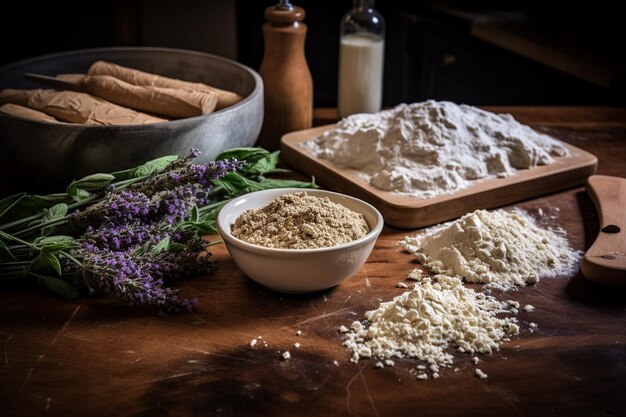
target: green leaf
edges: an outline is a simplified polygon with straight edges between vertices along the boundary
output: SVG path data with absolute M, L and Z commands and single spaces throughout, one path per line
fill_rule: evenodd
M 79 187 L 74 183 L 73 183 L 68 186 L 67 190 L 67 194 L 79 200 L 81 200 L 90 197 L 92 194 L 87 191 L 86 190 Z
M 33 241 L 34 248 L 44 251 L 50 251 L 64 250 L 75 246 L 75 241 L 73 237 L 65 235 L 57 235 L 51 236 L 38 238 Z
M 186 222 L 185 225 L 187 225 L 195 229 L 199 234 L 204 235 L 202 234 L 216 233 L 217 231 L 216 227 L 215 226 L 215 222 L 212 220 L 204 220 L 206 221 L 192 222 Z
M 232 197 L 246 194 L 250 192 L 278 188 L 317 188 L 314 182 L 305 182 L 293 180 L 289 180 L 271 179 L 263 178 L 259 181 L 255 181 L 244 177 L 238 173 L 231 172 L 219 179 L 214 180 L 214 184 L 222 186 L 227 194 Z
M 319 187 L 315 184 L 315 180 L 313 177 L 312 182 L 305 182 L 294 180 L 265 179 L 264 179 L 258 183 L 259 189 L 288 188 L 306 188 L 315 189 Z
M 43 210 L 51 207 L 59 203 L 69 203 L 73 201 L 72 197 L 65 193 L 60 193 L 58 194 L 53 194 L 44 196 L 34 195 L 24 195 L 11 207 L 3 214 L 12 219 L 19 219 L 31 216 L 32 215 L 40 214 Z
M 103 173 L 97 173 L 95 174 L 89 175 L 78 180 L 72 182 L 68 188 L 74 186 L 83 190 L 88 191 L 94 191 L 99 190 L 106 187 L 112 183 L 115 179 L 114 175 Z
M 158 253 L 164 250 L 167 250 L 169 246 L 170 240 L 169 236 L 167 237 L 166 237 L 160 241 L 152 248 L 151 252 L 153 255 Z
M 50 252 L 45 251 L 41 251 L 40 255 L 44 261 L 45 260 L 59 276 L 62 274 L 62 270 L 60 262 L 56 255 Z
M 39 284 L 49 290 L 53 293 L 67 299 L 76 299 L 79 295 L 78 290 L 68 282 L 64 280 L 59 278 L 41 275 L 37 275 Z
M 237 195 L 245 193 L 251 192 L 253 187 L 254 181 L 249 180 L 239 174 L 234 172 L 230 172 L 221 178 L 213 181 L 214 185 L 222 185 L 227 195 Z
M 31 261 L 28 268 L 29 271 L 47 271 L 50 269 L 50 265 L 46 257 L 40 254 L 31 260 Z
M 197 206 L 198 205 L 194 205 L 191 211 L 190 220 L 192 222 L 197 222 L 199 218 L 199 210 Z
M 126 170 L 114 172 L 112 174 L 117 181 L 118 181 L 147 176 L 155 172 L 162 171 L 172 162 L 178 159 L 178 155 L 168 155 L 149 161 L 144 164 L 137 167 Z
M 187 247 L 187 246 L 183 244 L 175 242 L 169 244 L 168 251 L 173 252 L 180 252 L 188 248 Z
M 58 219 L 63 217 L 67 214 L 68 210 L 68 205 L 64 203 L 58 203 L 46 210 L 45 214 L 41 220 L 41 223 L 45 223 L 52 220 Z
M 64 218 L 68 211 L 68 205 L 64 203 L 59 203 L 46 210 L 44 216 L 35 224 L 42 224 L 42 225 L 55 220 Z M 55 227 L 56 226 L 52 225 L 43 227 L 41 231 L 43 235 L 46 235 L 54 232 Z
M 234 158 L 241 162 L 245 162 L 249 167 L 255 163 L 259 160 L 268 156 L 270 152 L 262 148 L 243 147 L 241 148 L 233 148 L 225 151 L 219 154 L 215 159 L 216 161 L 233 159 Z
M 0 200 L 0 219 L 7 213 L 26 196 L 26 193 L 22 193 L 18 194 L 15 194 Z
M 258 160 L 254 163 L 244 168 L 245 172 L 251 174 L 262 174 L 275 170 L 278 162 L 279 156 L 279 151 L 276 151 Z

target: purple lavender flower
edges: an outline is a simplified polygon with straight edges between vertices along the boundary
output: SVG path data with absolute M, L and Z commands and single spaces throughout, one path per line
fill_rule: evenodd
M 100 201 L 90 206 L 82 212 L 76 212 L 72 214 L 72 220 L 77 224 L 81 224 L 96 225 L 107 222 L 111 222 L 121 224 L 135 220 L 146 221 L 150 216 L 155 214 L 156 210 L 154 201 L 142 192 L 126 190 L 122 190 L 118 192 L 112 192 L 106 193 L 104 198 Z
M 209 188 L 212 181 L 221 177 L 230 172 L 235 171 L 243 165 L 235 159 L 224 161 L 210 162 L 206 164 L 192 164 L 191 160 L 199 155 L 199 150 L 192 149 L 189 155 L 183 158 L 178 159 L 169 164 L 167 168 L 162 172 L 156 173 L 140 183 L 134 185 L 133 189 L 151 195 L 159 190 L 171 189 L 184 184 L 200 184 L 205 190 Z
M 214 162 L 203 165 L 191 164 L 191 160 L 199 155 L 198 150 L 192 150 L 189 155 L 173 162 L 165 169 L 123 190 L 107 189 L 102 200 L 72 215 L 73 225 L 84 228 L 84 232 L 78 240 L 78 247 L 73 254 L 80 264 L 71 267 L 76 276 L 80 277 L 91 292 L 100 291 L 110 296 L 125 300 L 134 305 L 140 304 L 155 305 L 163 312 L 190 309 L 195 305 L 196 299 L 182 300 L 178 298 L 178 290 L 165 286 L 166 280 L 201 272 L 209 272 L 213 267 L 213 262 L 209 260 L 210 253 L 206 251 L 206 242 L 200 237 L 195 229 L 175 228 L 176 224 L 189 218 L 193 205 L 204 206 L 209 202 L 210 182 L 240 168 L 241 164 L 235 160 Z M 171 250 L 163 242 L 175 243 Z
M 193 185 L 183 185 L 172 190 L 163 192 L 156 196 L 159 201 L 159 209 L 169 223 L 173 223 L 176 221 L 186 219 L 189 215 L 191 208 L 195 205 L 202 205 L 206 199 L 206 193 L 200 193 L 201 199 L 198 198 L 198 194 L 197 187 Z
M 82 263 L 78 272 L 90 292 L 102 291 L 108 296 L 126 301 L 131 305 L 153 305 L 158 307 L 161 312 L 167 312 L 189 310 L 195 305 L 195 299 L 187 300 L 178 298 L 178 290 L 165 286 L 163 277 L 169 274 L 165 266 L 151 257 L 148 251 L 148 256 L 132 252 L 116 252 L 96 249 L 90 252 L 84 248 L 78 248 L 73 255 Z M 182 266 L 182 271 L 191 270 Z
M 140 246 L 150 241 L 157 242 L 163 239 L 167 236 L 166 226 L 162 224 L 144 224 L 137 219 L 125 224 L 118 224 L 111 222 L 104 223 L 99 228 L 88 227 L 80 239 L 83 244 L 83 248 L 88 252 L 93 252 L 95 248 L 112 251 L 126 251 L 136 246 Z

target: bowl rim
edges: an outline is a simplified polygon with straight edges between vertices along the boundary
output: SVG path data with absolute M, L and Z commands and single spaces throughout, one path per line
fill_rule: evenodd
M 11 69 L 37 61 L 55 59 L 67 57 L 79 54 L 105 52 L 158 52 L 181 53 L 191 55 L 196 55 L 211 58 L 220 61 L 239 67 L 248 73 L 253 77 L 255 84 L 253 90 L 239 102 L 232 105 L 208 114 L 161 122 L 136 125 L 131 124 L 127 125 L 87 125 L 60 121 L 50 122 L 30 119 L 0 112 L 0 117 L 5 117 L 42 125 L 61 125 L 66 126 L 71 129 L 82 130 L 87 128 L 92 129 L 116 129 L 123 128 L 126 130 L 141 130 L 155 126 L 160 126 L 166 123 L 175 126 L 192 120 L 196 120 L 210 117 L 217 114 L 224 114 L 234 110 L 239 107 L 245 105 L 263 92 L 263 81 L 259 74 L 251 68 L 234 60 L 217 55 L 204 52 L 185 49 L 161 47 L 103 47 L 101 48 L 92 48 L 78 49 L 47 54 L 28 58 L 5 65 L 0 67 L 0 74 Z
M 367 244 L 372 240 L 376 240 L 380 234 L 384 226 L 384 219 L 380 211 L 370 204 L 358 198 L 345 194 L 322 189 L 294 188 L 276 188 L 253 192 L 234 198 L 221 208 L 217 216 L 216 223 L 219 234 L 225 243 L 229 243 L 243 250 L 260 254 L 274 255 L 317 254 L 347 250 Z M 335 195 L 349 199 L 364 207 L 368 208 L 375 214 L 376 222 L 372 227 L 370 224 L 370 231 L 361 238 L 334 246 L 318 248 L 300 249 L 270 248 L 246 242 L 232 235 L 230 229 L 231 225 L 225 225 L 223 210 L 234 205 L 242 199 L 252 196 L 277 191 L 284 191 L 276 196 L 276 199 L 282 195 L 296 192 L 319 193 Z

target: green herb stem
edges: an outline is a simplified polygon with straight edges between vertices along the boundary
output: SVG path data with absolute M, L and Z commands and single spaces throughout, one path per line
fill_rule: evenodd
M 27 224 L 33 221 L 40 219 L 45 215 L 45 211 L 42 211 L 41 213 L 0 225 L 0 230 L 6 230 Z M 90 196 L 68 205 L 68 210 L 73 210 L 103 199 L 101 195 L 94 194 Z M 134 184 L 143 180 L 148 177 L 144 176 L 121 181 L 111 185 L 118 189 L 124 189 Z M 69 216 L 65 216 L 67 219 Z
M 61 250 L 57 252 L 70 260 L 70 261 L 74 262 L 77 266 L 82 268 L 83 266 L 81 262 L 67 252 L 62 250 Z
M 23 236 L 35 231 L 45 228 L 67 224 L 69 224 L 69 218 L 67 216 L 52 220 L 51 221 L 32 226 L 21 230 L 14 233 L 14 236 Z
M 30 261 L 16 261 L 12 262 L 2 262 L 0 265 L 0 269 L 4 269 L 6 267 L 22 266 L 26 266 L 30 264 Z

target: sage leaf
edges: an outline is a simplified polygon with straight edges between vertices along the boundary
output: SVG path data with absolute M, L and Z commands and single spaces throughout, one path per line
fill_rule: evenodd
M 241 148 L 233 148 L 225 151 L 219 154 L 215 159 L 216 161 L 225 160 L 236 159 L 241 162 L 245 162 L 246 166 L 251 166 L 261 159 L 266 158 L 270 153 L 266 149 L 258 148 L 243 147 Z M 244 166 L 244 170 L 246 169 Z
M 227 194 L 232 196 L 237 195 L 240 193 L 247 193 L 251 191 L 247 179 L 236 173 L 231 172 L 220 178 L 213 181 L 214 184 L 222 186 Z
M 289 180 L 271 179 L 263 178 L 259 181 L 255 181 L 244 177 L 237 173 L 231 172 L 221 178 L 214 181 L 214 184 L 221 185 L 229 196 L 236 196 L 245 194 L 250 192 L 276 188 L 317 188 L 314 181 L 310 183 L 294 180 Z
M 26 196 L 26 193 L 22 193 L 18 194 L 15 194 L 0 200 L 0 219 L 7 213 Z
M 195 205 L 194 205 L 191 211 L 190 220 L 192 222 L 197 222 L 199 219 L 199 210 L 197 206 Z
M 73 194 L 69 192 L 69 187 L 75 187 L 87 191 L 94 191 L 99 190 L 108 186 L 115 178 L 113 175 L 104 173 L 98 173 L 96 174 L 89 175 L 81 179 L 72 182 L 68 188 L 68 194 Z
M 204 220 L 206 221 L 192 222 L 186 222 L 185 224 L 190 226 L 192 227 L 200 233 L 198 234 L 205 234 L 216 233 L 217 231 L 216 227 L 215 226 L 215 222 L 212 220 Z
M 45 214 L 41 220 L 41 223 L 45 223 L 52 220 L 58 219 L 63 217 L 67 214 L 68 210 L 68 205 L 64 203 L 58 203 L 46 210 Z
M 152 249 L 151 252 L 153 255 L 158 253 L 164 250 L 167 250 L 169 246 L 170 242 L 170 240 L 169 236 L 167 236 L 156 244 Z
M 25 195 L 9 209 L 6 213 L 7 218 L 25 218 L 34 215 L 41 214 L 42 210 L 49 208 L 59 203 L 69 203 L 73 201 L 72 197 L 65 193 L 60 193 L 43 196 L 35 195 Z
M 49 252 L 68 249 L 75 247 L 75 241 L 73 237 L 65 235 L 57 235 L 53 236 L 42 237 L 38 238 L 33 241 L 33 245 L 36 249 Z
M 245 168 L 246 172 L 250 174 L 264 174 L 269 172 L 275 170 L 279 159 L 279 151 L 275 151 L 277 152 L 270 153 L 249 166 Z
M 258 183 L 259 189 L 288 188 L 304 188 L 315 189 L 319 187 L 315 183 L 315 178 L 313 177 L 310 183 L 294 180 L 267 179 L 264 179 Z
M 175 242 L 169 244 L 168 251 L 175 252 L 180 252 L 188 248 L 187 247 L 187 246 L 183 244 Z
M 137 167 L 126 170 L 114 172 L 112 174 L 117 181 L 119 181 L 146 176 L 156 172 L 162 171 L 172 162 L 178 159 L 178 155 L 168 155 L 149 161 L 144 164 Z
M 40 254 L 31 260 L 31 261 L 28 268 L 29 271 L 49 271 L 51 266 L 50 265 L 46 257 Z
M 56 255 L 50 252 L 45 251 L 41 251 L 40 255 L 44 261 L 45 260 L 60 277 L 62 274 L 62 270 L 60 262 Z
M 78 297 L 79 293 L 77 289 L 68 282 L 60 278 L 41 275 L 37 275 L 39 284 L 47 289 L 53 293 L 67 299 L 74 299 Z
M 67 194 L 71 196 L 76 200 L 76 199 L 81 200 L 90 197 L 92 194 L 86 190 L 77 186 L 74 182 L 68 186 L 67 190 Z

